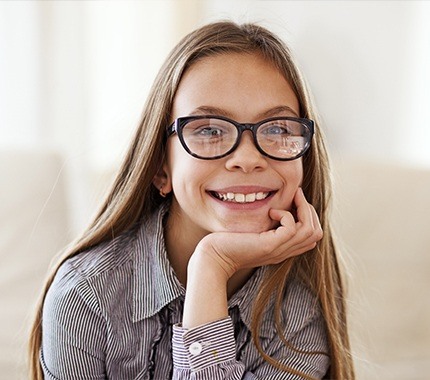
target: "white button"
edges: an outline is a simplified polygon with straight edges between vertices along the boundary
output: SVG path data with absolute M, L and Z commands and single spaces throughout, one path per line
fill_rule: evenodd
M 202 350 L 202 346 L 199 342 L 195 342 L 191 344 L 189 348 L 189 352 L 193 355 L 196 356 L 200 354 Z

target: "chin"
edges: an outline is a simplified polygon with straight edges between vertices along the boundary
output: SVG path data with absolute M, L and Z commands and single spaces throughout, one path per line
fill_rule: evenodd
M 224 232 L 247 233 L 259 233 L 267 231 L 273 229 L 277 227 L 278 223 L 270 220 L 263 222 L 259 222 L 243 221 L 239 223 L 230 224 L 225 226 Z

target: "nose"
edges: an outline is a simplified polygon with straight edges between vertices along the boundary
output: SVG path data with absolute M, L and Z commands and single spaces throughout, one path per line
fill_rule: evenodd
M 268 163 L 265 156 L 260 153 L 255 145 L 252 135 L 251 131 L 244 131 L 241 137 L 241 140 L 237 148 L 228 156 L 227 155 L 226 168 L 229 170 L 240 170 L 245 173 L 249 173 L 255 170 L 262 170 L 266 168 Z

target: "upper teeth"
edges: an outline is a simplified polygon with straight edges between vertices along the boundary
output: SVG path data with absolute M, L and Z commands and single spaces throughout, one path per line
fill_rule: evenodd
M 227 193 L 215 193 L 218 198 L 224 201 L 227 201 L 241 203 L 248 203 L 253 202 L 257 200 L 262 200 L 269 196 L 269 192 L 247 193 L 249 194 L 237 193 L 229 192 Z

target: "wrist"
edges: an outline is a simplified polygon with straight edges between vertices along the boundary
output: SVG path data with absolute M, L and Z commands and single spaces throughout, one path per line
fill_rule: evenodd
M 183 327 L 188 328 L 192 328 L 210 322 L 224 318 L 228 316 L 227 297 L 227 287 L 228 277 L 223 270 L 216 265 L 205 252 L 200 251 L 196 251 L 189 260 L 187 271 L 187 279 L 183 321 Z
M 187 270 L 188 276 L 194 274 L 202 274 L 205 278 L 208 277 L 220 284 L 226 284 L 236 271 L 232 265 L 218 252 L 209 244 L 203 243 L 203 240 L 196 248 L 189 261 Z

